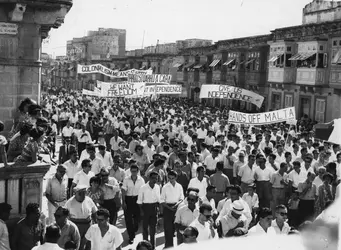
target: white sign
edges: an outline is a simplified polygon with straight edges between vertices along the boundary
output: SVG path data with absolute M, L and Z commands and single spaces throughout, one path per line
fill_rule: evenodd
M 229 99 L 238 100 L 252 103 L 256 105 L 256 106 L 260 108 L 261 107 L 264 100 L 264 97 L 256 93 L 240 88 L 232 86 L 226 85 L 202 84 L 200 92 L 200 98 L 208 98 Z
M 143 82 L 147 84 L 170 84 L 172 77 L 171 75 L 161 74 L 154 74 L 146 75 L 139 74 L 141 75 L 133 74 L 129 74 L 128 77 L 128 82 Z
M 293 120 L 296 120 L 295 108 L 293 107 L 289 107 L 291 108 L 287 108 L 269 112 L 261 113 L 256 113 L 252 114 L 244 113 L 233 111 L 229 111 L 229 117 L 228 122 L 234 124 L 240 124 L 257 125 L 261 125 L 277 123 Z
M 102 95 L 98 92 L 88 90 L 84 89 L 82 89 L 82 95 L 95 96 L 99 96 Z
M 120 82 L 116 83 L 98 82 L 98 85 L 100 85 L 101 91 L 101 96 L 104 97 L 125 97 L 129 98 L 134 97 L 143 97 L 145 84 L 143 83 L 136 83 Z
M 182 85 L 152 85 L 150 86 L 145 86 L 144 94 L 145 96 L 149 96 L 155 94 L 181 94 L 182 92 Z
M 17 35 L 18 31 L 18 25 L 13 23 L 10 23 L 0 22 L 0 34 L 15 35 Z
M 129 74 L 140 75 L 150 75 L 152 74 L 152 70 L 139 70 L 133 69 L 125 71 L 112 70 L 100 64 L 96 64 L 92 65 L 77 65 L 77 70 L 78 74 L 89 74 L 100 73 L 113 78 L 127 78 Z

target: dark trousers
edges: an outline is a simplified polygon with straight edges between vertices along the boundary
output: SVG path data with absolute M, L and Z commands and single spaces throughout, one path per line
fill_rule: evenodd
M 213 174 L 217 171 L 213 170 L 206 169 L 206 175 L 209 176 L 213 175 Z
M 299 221 L 299 225 L 307 220 L 313 221 L 311 220 L 315 219 L 312 217 L 314 216 L 315 200 L 302 200 L 302 198 L 299 202 L 298 209 Z
M 140 218 L 140 209 L 137 203 L 137 196 L 125 196 L 126 210 L 124 210 L 124 215 L 126 223 L 126 226 L 129 238 L 131 240 L 135 238 L 135 235 L 138 230 L 139 226 Z
M 78 157 L 80 157 L 82 152 L 86 147 L 86 143 L 84 142 L 78 142 Z
M 164 208 L 163 215 L 165 242 L 165 248 L 169 248 L 174 246 L 173 240 L 175 229 L 174 221 L 175 219 L 175 215 L 176 211 L 172 211 L 165 207 Z M 171 207 L 175 205 L 176 204 L 169 204 L 167 205 Z
M 106 209 L 110 212 L 110 221 L 109 219 L 110 224 L 115 225 L 116 225 L 117 217 L 117 207 L 115 201 L 115 199 L 111 199 L 109 200 L 104 200 L 103 203 L 102 207 Z
M 71 196 L 72 192 L 71 187 L 73 182 L 73 178 L 68 178 L 68 183 L 67 194 L 68 198 L 67 196 L 68 200 Z
M 142 206 L 143 212 L 143 240 L 151 241 L 149 242 L 153 245 L 153 250 L 155 247 L 155 237 L 157 221 L 157 209 L 158 205 L 157 203 L 153 203 L 149 204 L 144 203 Z M 148 236 L 150 236 L 150 240 L 148 240 Z
M 270 203 L 271 199 L 270 188 L 271 183 L 268 181 L 260 181 L 256 182 L 256 191 L 258 195 L 259 199 L 259 207 L 261 208 L 265 207 L 270 208 Z

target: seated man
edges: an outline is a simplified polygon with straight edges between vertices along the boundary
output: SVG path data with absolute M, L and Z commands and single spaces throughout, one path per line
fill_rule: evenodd
M 237 200 L 232 203 L 232 207 L 231 211 L 220 219 L 221 233 L 222 234 L 218 236 L 224 237 L 239 236 L 243 235 L 247 233 L 247 219 L 242 213 L 244 209 L 243 203 L 242 205 L 241 202 Z

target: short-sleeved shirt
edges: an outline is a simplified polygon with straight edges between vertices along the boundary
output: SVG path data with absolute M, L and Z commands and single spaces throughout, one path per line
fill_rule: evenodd
M 108 230 L 104 236 L 105 237 L 102 237 L 100 228 L 99 228 L 98 224 L 96 224 L 91 226 L 88 230 L 85 235 L 85 238 L 90 241 L 91 241 L 91 250 L 110 250 L 118 248 L 123 243 L 123 239 L 122 235 L 118 229 L 118 228 L 110 224 Z
M 66 202 L 65 207 L 69 209 L 70 213 L 70 218 L 73 219 L 90 219 L 92 214 L 96 212 L 97 210 L 97 208 L 95 204 L 91 198 L 86 196 L 83 202 L 82 203 L 78 202 L 75 198 L 75 196 L 73 196 Z
M 64 226 L 61 230 L 61 235 L 57 242 L 59 246 L 60 247 L 64 249 L 65 243 L 69 241 L 72 241 L 77 244 L 78 248 L 80 244 L 80 234 L 77 226 L 72 222 L 68 220 Z
M 50 195 L 54 201 L 58 202 L 65 201 L 67 198 L 67 191 L 68 183 L 67 178 L 66 176 L 62 178 L 61 182 L 59 181 L 55 175 L 54 176 L 48 179 L 46 190 L 46 194 Z
M 312 187 L 302 196 L 300 196 L 300 199 L 303 200 L 315 200 L 316 190 L 316 185 L 312 183 Z M 305 182 L 303 182 L 298 184 L 298 192 L 301 193 L 302 193 L 302 191 L 306 188 L 308 184 Z
M 288 174 L 284 173 L 283 177 L 277 170 L 276 172 L 272 174 L 270 182 L 271 182 L 273 188 L 283 188 L 286 186 L 280 182 L 283 180 L 283 182 L 286 178 L 286 175 Z
M 7 227 L 5 222 L 0 219 L 0 249 L 3 250 L 10 250 L 9 235 Z
M 197 208 L 196 207 L 193 211 L 189 209 L 187 205 L 179 207 L 180 208 L 176 211 L 175 218 L 175 223 L 179 224 L 183 226 L 189 226 L 199 215 L 199 209 Z
M 229 178 L 224 174 L 220 173 L 216 173 L 210 176 L 210 180 L 211 184 L 217 188 L 217 192 L 225 192 L 228 185 L 229 187 L 230 183 Z
M 82 170 L 75 174 L 73 181 L 74 184 L 79 185 L 83 185 L 89 187 L 90 185 L 90 181 L 91 177 L 95 176 L 96 175 L 92 172 L 90 170 L 88 174 L 87 174 Z

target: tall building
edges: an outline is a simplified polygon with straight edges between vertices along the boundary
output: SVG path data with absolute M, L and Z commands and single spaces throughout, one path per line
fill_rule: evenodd
M 72 40 L 67 42 L 67 56 L 72 60 L 80 61 L 103 60 L 111 60 L 112 58 L 123 57 L 125 56 L 126 42 L 126 30 L 122 29 L 104 28 L 99 28 L 98 31 L 89 31 L 86 37 L 76 38 Z

